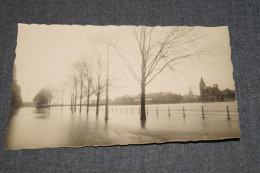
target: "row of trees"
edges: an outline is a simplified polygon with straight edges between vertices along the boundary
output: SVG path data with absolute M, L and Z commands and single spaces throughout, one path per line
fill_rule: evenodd
M 101 51 L 96 51 L 93 55 L 87 58 L 83 58 L 73 63 L 72 68 L 72 72 L 69 76 L 69 81 L 65 84 L 70 87 L 67 90 L 70 96 L 71 108 L 71 112 L 76 112 L 77 106 L 77 101 L 79 101 L 79 112 L 81 113 L 82 111 L 83 99 L 86 99 L 86 113 L 89 114 L 90 98 L 95 95 L 96 99 L 96 117 L 99 113 L 100 98 L 106 94 L 106 107 L 108 107 L 108 88 L 109 84 L 108 75 L 108 58 L 106 62 L 102 55 Z M 106 119 L 108 119 L 108 112 L 106 112 Z
M 51 105 L 51 102 L 54 97 L 53 92 L 50 88 L 43 88 L 45 89 L 41 89 L 36 95 L 33 100 L 34 103 L 36 107 L 37 108 L 39 109 L 48 107 L 48 109 Z

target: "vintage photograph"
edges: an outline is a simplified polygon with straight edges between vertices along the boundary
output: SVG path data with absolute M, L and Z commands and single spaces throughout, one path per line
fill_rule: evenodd
M 18 24 L 18 30 L 16 54 L 13 70 L 13 80 L 11 91 L 8 125 L 5 142 L 5 148 L 14 150 L 60 147 L 104 146 L 159 143 L 220 140 L 240 137 L 239 118 L 232 64 L 229 31 L 227 26 L 211 27 L 193 26 L 114 26 L 70 25 Z

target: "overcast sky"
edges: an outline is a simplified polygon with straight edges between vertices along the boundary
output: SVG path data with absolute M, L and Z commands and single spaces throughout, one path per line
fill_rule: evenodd
M 103 59 L 106 60 L 107 48 L 104 41 L 107 40 L 117 43 L 118 47 L 127 58 L 134 56 L 139 57 L 138 47 L 132 31 L 131 26 L 90 26 L 68 25 L 41 25 L 35 24 L 31 25 L 23 24 L 18 24 L 18 34 L 15 63 L 17 68 L 17 79 L 21 89 L 23 101 L 31 101 L 40 89 L 50 86 L 57 90 L 55 102 L 59 102 L 62 92 L 62 85 L 71 71 L 71 64 L 75 61 L 81 58 L 87 58 L 93 55 L 97 49 L 101 50 Z M 174 70 L 166 69 L 147 86 L 146 93 L 157 92 L 173 92 L 181 94 L 187 94 L 190 87 L 194 93 L 199 95 L 199 84 L 201 76 L 204 78 L 206 85 L 218 84 L 220 89 L 230 88 L 234 90 L 233 69 L 231 61 L 231 50 L 229 44 L 229 36 L 228 27 L 196 27 L 196 33 L 201 36 L 200 40 L 196 43 L 201 48 L 205 48 L 207 52 L 191 61 L 189 60 L 183 61 L 174 65 Z M 126 94 L 133 95 L 140 93 L 140 86 L 134 79 L 119 56 L 112 46 L 109 48 L 110 66 L 110 71 L 113 86 L 110 92 L 110 98 L 121 96 Z M 162 31 L 170 27 L 158 27 L 157 29 Z M 133 67 L 138 73 L 139 67 L 133 64 Z

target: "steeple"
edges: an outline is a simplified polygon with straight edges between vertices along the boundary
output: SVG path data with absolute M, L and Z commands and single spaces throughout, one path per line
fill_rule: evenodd
M 205 83 L 201 75 L 200 85 L 199 83 L 199 85 L 202 90 L 203 87 L 204 89 L 206 85 L 205 84 Z
M 194 95 L 191 89 L 191 88 L 190 86 L 190 90 L 188 94 L 189 96 L 193 96 Z

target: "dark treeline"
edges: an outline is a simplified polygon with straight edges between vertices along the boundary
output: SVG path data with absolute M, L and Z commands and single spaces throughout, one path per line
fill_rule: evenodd
M 53 95 L 53 94 L 51 90 L 47 88 L 43 88 L 45 89 L 41 89 L 36 95 L 33 100 L 35 107 L 39 109 L 43 108 L 50 107 L 51 103 L 52 100 L 54 96 Z
M 15 111 L 21 107 L 22 105 L 21 90 L 19 85 L 18 84 L 16 77 L 16 67 L 14 64 L 13 73 L 13 80 L 11 90 L 11 98 L 9 110 L 10 111 L 12 112 Z

